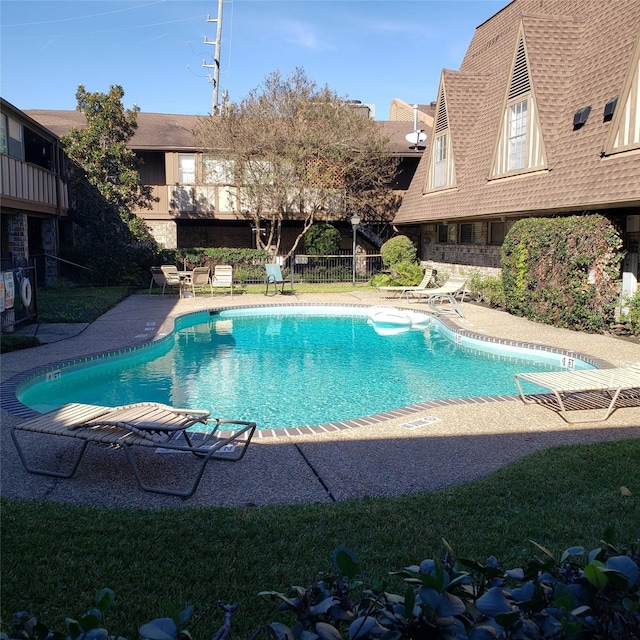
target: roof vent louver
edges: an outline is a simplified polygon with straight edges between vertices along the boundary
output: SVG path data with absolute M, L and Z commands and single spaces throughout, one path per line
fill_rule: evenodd
M 508 98 L 510 100 L 530 91 L 530 82 L 526 55 L 523 38 L 520 38 L 514 66 L 511 79 Z
M 435 133 L 438 133 L 448 128 L 448 120 L 444 92 L 442 92 L 440 98 L 436 116 L 436 120 L 434 130 Z
M 575 131 L 580 128 L 586 123 L 589 116 L 591 110 L 591 106 L 587 106 L 578 110 L 574 115 L 573 122 L 573 127 Z
M 617 95 L 609 100 L 606 104 L 604 108 L 603 117 L 603 121 L 606 122 L 612 120 L 617 105 L 618 97 Z

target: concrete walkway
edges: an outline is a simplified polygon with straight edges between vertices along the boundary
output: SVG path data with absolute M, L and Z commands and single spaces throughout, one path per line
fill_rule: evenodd
M 22 417 L 3 409 L 0 438 L 1 490 L 5 497 L 57 501 L 78 504 L 129 507 L 179 507 L 324 502 L 371 496 L 395 495 L 438 490 L 481 477 L 532 452 L 561 444 L 587 443 L 640 437 L 640 404 L 619 409 L 604 423 L 567 425 L 555 412 L 538 405 L 524 405 L 518 398 L 514 396 L 491 402 L 435 403 L 423 411 L 377 423 L 325 433 L 272 438 L 255 437 L 244 460 L 233 464 L 211 461 L 196 494 L 189 500 L 145 493 L 138 488 L 122 451 L 90 446 L 75 476 L 68 481 L 33 475 L 23 469 L 8 431 Z M 426 305 L 383 299 L 369 289 L 355 289 L 353 293 L 335 295 L 245 295 L 187 298 L 143 294 L 130 297 L 90 325 L 41 325 L 31 328 L 46 345 L 0 356 L 4 408 L 18 378 L 26 372 L 57 362 L 147 342 L 170 333 L 177 315 L 204 308 L 274 304 L 317 303 L 357 305 L 388 305 L 424 309 Z M 615 367 L 640 360 L 640 343 L 553 328 L 468 303 L 461 304 L 466 317 L 456 321 L 457 327 L 476 334 L 574 351 Z M 142 470 L 162 482 L 169 478 L 185 478 L 192 473 L 193 459 L 186 455 L 146 456 L 142 453 Z M 33 461 L 63 463 L 68 459 L 67 440 L 42 442 L 33 440 Z M 409 430 L 405 423 L 421 419 L 423 425 Z

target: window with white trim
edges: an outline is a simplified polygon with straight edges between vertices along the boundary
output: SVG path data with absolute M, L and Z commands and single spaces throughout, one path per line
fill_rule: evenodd
M 508 170 L 511 171 L 521 169 L 526 166 L 526 148 L 527 126 L 528 119 L 527 116 L 527 99 L 509 106 L 509 131 L 508 135 L 509 139 L 508 152 Z
M 195 184 L 196 180 L 195 169 L 195 154 L 178 154 L 178 180 L 179 184 Z
M 433 187 L 436 188 L 446 186 L 447 174 L 447 135 L 443 134 L 434 139 L 434 153 L 433 157 L 434 165 L 434 174 Z

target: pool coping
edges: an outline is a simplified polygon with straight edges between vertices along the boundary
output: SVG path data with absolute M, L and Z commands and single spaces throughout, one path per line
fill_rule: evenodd
M 141 342 L 118 349 L 96 352 L 84 356 L 69 358 L 38 366 L 14 375 L 1 385 L 0 408 L 15 416 L 25 419 L 40 415 L 37 411 L 21 403 L 15 395 L 19 388 L 34 378 L 56 372 L 65 367 L 88 363 L 102 358 L 122 356 L 151 347 L 171 338 L 178 320 L 193 315 L 209 314 L 218 316 L 222 311 L 260 308 L 271 309 L 281 307 L 339 307 L 364 309 L 381 306 L 377 304 L 287 302 L 285 303 L 253 304 L 202 309 L 169 315 L 161 327 L 161 333 L 147 337 Z M 422 402 L 379 413 L 347 420 L 314 425 L 256 430 L 254 437 L 261 439 L 322 434 L 368 426 L 413 415 L 433 408 L 445 406 L 482 404 L 517 400 L 519 396 L 515 394 L 466 398 L 456 398 Z M 452 317 L 420 310 L 420 314 L 437 319 L 456 336 L 455 342 L 460 345 L 464 338 L 492 344 L 544 352 L 568 359 L 579 359 L 599 368 L 610 368 L 614 366 L 602 359 L 572 350 L 534 343 L 501 338 L 483 334 L 460 327 Z M 406 312 L 407 308 L 384 305 Z M 171 321 L 171 327 L 166 326 Z

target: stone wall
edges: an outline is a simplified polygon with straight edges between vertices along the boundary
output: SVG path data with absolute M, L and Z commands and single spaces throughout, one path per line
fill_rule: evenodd
M 168 249 L 173 249 L 177 248 L 177 227 L 176 222 L 172 220 L 166 221 L 151 221 L 147 220 L 146 222 L 151 234 L 157 243 Z

